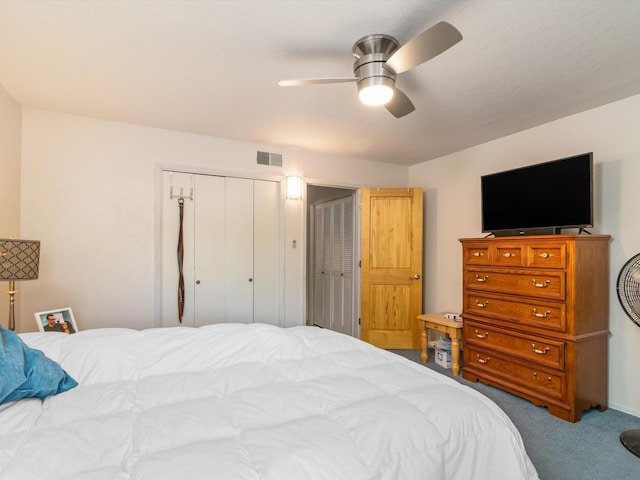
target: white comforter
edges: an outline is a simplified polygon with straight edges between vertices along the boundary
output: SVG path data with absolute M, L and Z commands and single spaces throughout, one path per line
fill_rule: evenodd
M 282 329 L 260 324 L 247 325 L 225 324 L 192 329 L 182 328 L 144 330 L 110 329 L 84 331 L 70 336 L 56 333 L 22 334 L 23 341 L 55 360 L 80 383 L 78 387 L 44 401 L 31 399 L 0 406 L 0 480 L 199 479 L 347 480 L 410 479 L 511 480 L 538 478 L 515 427 L 497 406 L 479 393 L 424 367 L 344 335 L 312 327 Z

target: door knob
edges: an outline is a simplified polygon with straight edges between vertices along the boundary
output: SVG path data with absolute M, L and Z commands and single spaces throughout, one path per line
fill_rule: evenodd
M 413 279 L 418 280 L 422 277 L 418 274 L 415 274 L 413 277 Z
M 251 282 L 253 282 L 253 278 L 251 277 L 249 277 L 248 281 Z

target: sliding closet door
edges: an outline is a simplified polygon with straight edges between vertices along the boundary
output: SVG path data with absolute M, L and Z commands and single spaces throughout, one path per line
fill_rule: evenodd
M 254 204 L 253 189 L 253 180 L 236 178 L 226 178 L 224 236 L 225 234 L 225 249 L 224 272 L 226 284 L 225 311 L 224 321 L 228 323 L 253 323 L 253 262 L 254 258 L 253 243 L 253 208 Z
M 353 197 L 345 198 L 315 205 L 314 220 L 314 316 L 313 320 L 316 325 L 351 335 L 355 335 L 354 286 L 354 241 L 353 218 Z
M 279 212 L 280 196 L 279 184 L 275 182 L 254 180 L 253 185 L 254 191 L 253 248 L 253 321 L 259 323 L 267 323 L 278 326 L 279 302 L 279 250 L 280 216 Z
M 162 283 L 161 290 L 162 302 L 161 325 L 167 327 L 180 325 L 178 318 L 178 278 L 179 272 L 177 259 L 178 237 L 180 222 L 180 212 L 178 198 L 181 194 L 187 197 L 184 201 L 183 214 L 183 249 L 184 253 L 183 274 L 186 289 L 182 325 L 194 326 L 194 306 L 193 285 L 195 280 L 194 275 L 194 259 L 193 254 L 195 237 L 193 233 L 195 213 L 194 202 L 190 197 L 193 186 L 193 179 L 191 175 L 173 172 L 163 172 L 162 214 Z
M 193 200 L 185 199 L 183 226 L 184 255 L 185 305 L 182 326 L 198 326 L 216 323 L 247 323 L 258 322 L 278 325 L 280 286 L 279 240 L 280 202 L 279 183 L 249 179 L 165 172 L 163 204 L 162 326 L 179 326 L 177 315 L 177 295 L 178 275 L 177 260 L 178 214 L 177 199 L 170 199 L 171 184 L 174 192 L 179 192 L 179 185 L 188 196 L 193 186 Z
M 331 325 L 331 329 L 351 335 L 355 334 L 354 328 L 353 271 L 353 198 L 349 197 L 340 201 L 333 205 L 333 230 L 332 234 L 333 240 L 332 270 L 333 298 L 333 311 Z
M 331 209 L 330 205 L 322 204 L 314 205 L 314 285 L 313 320 L 314 324 L 324 328 L 330 328 L 331 314 L 330 308 L 331 304 L 330 274 L 331 256 Z
M 226 288 L 225 275 L 225 201 L 226 181 L 225 177 L 202 175 L 194 175 L 195 195 L 193 206 L 194 214 L 194 227 L 193 234 L 194 248 L 193 253 L 194 261 L 193 265 L 195 282 L 188 284 L 193 293 L 194 327 L 215 323 L 221 323 L 225 321 L 225 292 Z

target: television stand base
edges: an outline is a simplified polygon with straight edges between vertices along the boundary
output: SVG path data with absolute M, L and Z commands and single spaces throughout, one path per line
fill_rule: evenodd
M 494 237 L 517 236 L 547 235 L 561 234 L 561 228 L 553 227 L 549 227 L 547 228 L 537 228 L 523 229 L 505 230 L 501 230 L 493 232 Z

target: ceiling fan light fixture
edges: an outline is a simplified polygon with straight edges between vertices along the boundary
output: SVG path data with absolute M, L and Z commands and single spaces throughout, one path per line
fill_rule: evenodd
M 381 77 L 369 77 L 362 80 L 358 85 L 360 100 L 367 105 L 375 106 L 387 104 L 393 96 L 394 90 L 394 84 L 393 80 L 387 77 L 379 76 Z

